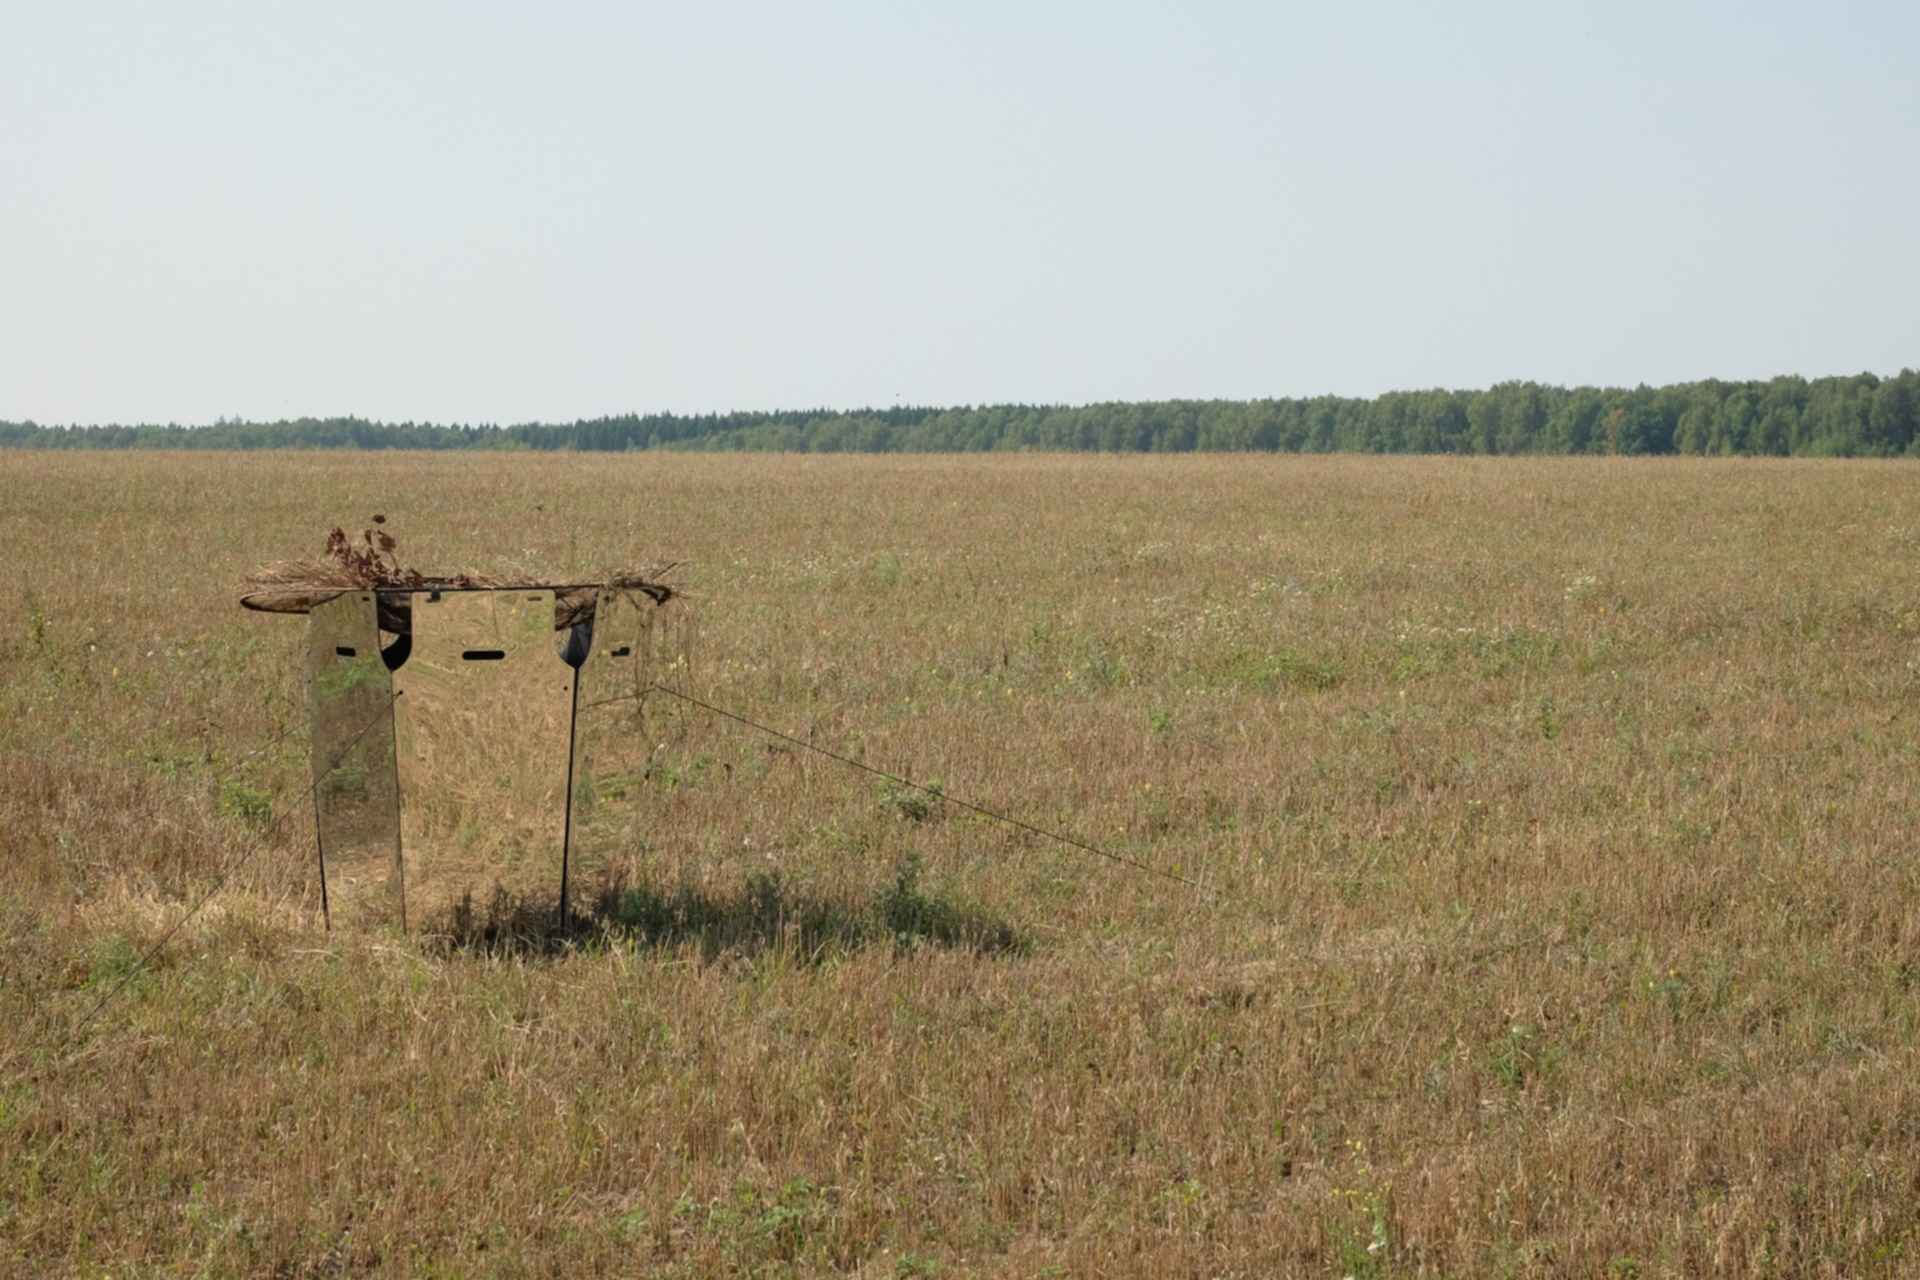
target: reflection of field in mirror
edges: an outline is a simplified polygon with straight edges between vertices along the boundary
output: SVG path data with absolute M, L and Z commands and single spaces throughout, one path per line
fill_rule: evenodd
M 431 930 L 464 898 L 490 896 L 496 885 L 515 893 L 544 893 L 557 907 L 562 864 L 573 672 L 562 660 L 555 633 L 552 591 L 471 591 L 415 594 L 412 607 L 412 645 L 408 660 L 395 671 L 397 752 L 402 793 L 401 825 L 409 924 Z
M 347 926 L 378 926 L 404 920 L 404 889 L 398 850 L 400 811 L 395 765 L 393 682 L 383 659 L 372 593 L 349 592 L 314 608 L 310 621 L 307 675 L 312 734 L 313 804 L 319 847 L 318 863 L 325 873 L 323 906 L 331 922 Z
M 1097 457 L 896 458 L 0 455 L 0 1026 L 0 1274 L 1325 1275 L 1900 1275 L 1920 1250 L 1915 858 L 1920 489 L 1912 465 L 1807 461 Z M 804 740 L 1207 883 L 1201 896 L 993 824 L 706 715 L 599 718 L 572 764 L 583 807 L 579 902 L 605 929 L 523 943 L 550 919 L 558 844 L 535 848 L 569 764 L 530 766 L 568 710 L 551 691 L 493 701 L 425 743 L 438 799 L 415 816 L 476 896 L 475 946 L 386 926 L 322 932 L 315 878 L 305 620 L 241 613 L 232 594 L 243 574 L 378 510 L 420 568 L 567 582 L 654 557 L 683 560 L 700 642 L 689 666 L 637 641 L 675 684 Z M 221 876 L 227 885 L 71 1045 L 81 1014 Z M 524 860 L 531 889 L 499 898 L 461 849 Z M 339 815 L 389 812 L 345 767 L 329 800 Z M 539 682 L 569 678 L 550 616 L 537 643 Z M 430 702 L 434 664 L 402 664 Z M 588 662 L 581 688 L 628 685 Z
M 582 904 L 598 901 L 611 886 L 637 882 L 646 876 L 645 854 L 649 835 L 647 793 L 656 759 L 682 745 L 688 722 L 683 705 L 651 688 L 656 679 L 671 684 L 686 677 L 691 625 L 685 607 L 660 606 L 644 594 L 609 588 L 599 596 L 590 647 L 579 670 L 570 820 L 569 893 Z

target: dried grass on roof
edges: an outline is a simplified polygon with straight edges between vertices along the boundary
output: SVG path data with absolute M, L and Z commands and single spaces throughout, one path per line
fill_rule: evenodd
M 591 582 L 560 583 L 514 580 L 476 573 L 431 574 L 400 565 L 396 540 L 383 529 L 365 529 L 357 543 L 338 527 L 329 532 L 324 556 L 314 559 L 285 559 L 265 564 L 244 579 L 243 607 L 260 611 L 303 614 L 345 592 L 370 589 L 381 593 L 381 626 L 388 630 L 406 630 L 402 601 L 388 597 L 419 591 L 495 589 L 553 590 L 556 595 L 556 630 L 591 621 L 599 588 L 612 587 L 642 593 L 661 606 L 681 595 L 679 589 L 663 580 L 677 567 L 673 562 L 612 571 Z

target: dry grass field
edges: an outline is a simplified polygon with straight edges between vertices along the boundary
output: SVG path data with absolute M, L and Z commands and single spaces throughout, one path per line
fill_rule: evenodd
M 1920 1274 L 1920 727 L 1920 471 L 1901 463 L 1250 458 L 0 455 L 0 1274 L 102 1276 L 1859 1276 Z M 498 902 L 451 934 L 323 933 L 315 910 L 299 620 L 242 613 L 238 579 L 379 511 L 418 567 L 571 577 L 647 558 L 679 559 L 699 617 L 687 688 L 758 721 L 1198 882 L 1190 889 L 940 804 L 701 712 L 660 715 L 636 838 L 590 929 L 553 938 L 528 903 Z M 223 873 L 229 884 L 84 1028 L 98 997 Z

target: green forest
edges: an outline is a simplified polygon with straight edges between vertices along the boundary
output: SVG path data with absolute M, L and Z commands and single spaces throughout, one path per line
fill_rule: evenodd
M 61 427 L 0 421 L 0 448 L 331 449 L 732 450 L 790 452 L 960 452 L 1005 450 L 1137 452 L 1239 451 L 1388 453 L 1850 456 L 1920 456 L 1920 371 L 1906 369 L 1897 376 L 1779 377 L 1763 381 L 1705 380 L 1661 387 L 1569 388 L 1514 381 L 1479 390 L 1394 391 L 1371 399 L 1339 397 L 1119 402 L 1075 406 L 1018 404 L 708 414 L 632 414 L 562 423 L 436 425 L 335 418 L 256 422 L 223 420 L 208 426 L 157 424 Z

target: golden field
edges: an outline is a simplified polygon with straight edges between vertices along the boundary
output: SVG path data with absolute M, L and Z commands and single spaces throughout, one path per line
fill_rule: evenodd
M 0 1274 L 106 1276 L 1491 1276 L 1904 1275 L 1920 1270 L 1920 786 L 1920 472 L 1908 463 L 1240 457 L 850 457 L 0 454 Z M 453 933 L 324 933 L 315 911 L 299 620 L 240 611 L 241 576 L 384 512 L 411 565 L 573 579 L 644 559 L 677 559 L 697 617 L 686 688 L 782 731 L 1200 883 L 1196 890 L 985 820 L 697 711 L 660 716 L 633 843 L 591 929 L 556 938 L 523 902 Z M 99 998 L 224 874 L 226 887 L 84 1027 Z

